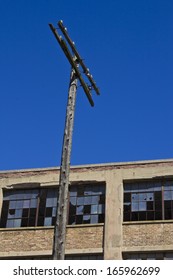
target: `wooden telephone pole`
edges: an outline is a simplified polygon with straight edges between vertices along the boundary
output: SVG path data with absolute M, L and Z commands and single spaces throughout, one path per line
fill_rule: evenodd
M 67 30 L 64 26 L 62 21 L 58 21 L 58 25 L 61 31 L 64 36 L 65 40 L 58 33 L 56 28 L 51 24 L 49 25 L 54 35 L 71 65 L 72 66 L 70 78 L 66 116 L 62 152 L 60 169 L 59 190 L 59 197 L 57 206 L 56 221 L 54 230 L 53 249 L 53 260 L 64 260 L 65 256 L 65 247 L 66 233 L 67 215 L 68 196 L 69 184 L 70 160 L 72 143 L 72 139 L 74 119 L 75 108 L 76 98 L 77 84 L 78 80 L 79 80 L 89 101 L 91 106 L 95 106 L 90 92 L 93 88 L 98 95 L 99 91 L 91 75 L 82 60 L 67 32 Z M 83 74 L 85 74 L 91 84 L 88 86 L 85 82 L 80 71 L 80 67 L 82 68 Z M 66 43 L 67 42 L 70 47 L 71 51 L 69 49 Z

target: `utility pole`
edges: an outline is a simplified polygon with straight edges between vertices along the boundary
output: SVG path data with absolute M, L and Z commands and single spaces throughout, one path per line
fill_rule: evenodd
M 59 187 L 59 197 L 57 205 L 56 221 L 54 230 L 53 247 L 53 260 L 64 260 L 65 256 L 66 227 L 67 221 L 67 214 L 68 198 L 69 184 L 70 162 L 73 129 L 75 108 L 76 99 L 77 85 L 78 79 L 83 88 L 86 95 L 91 105 L 91 106 L 95 106 L 90 92 L 93 88 L 98 95 L 99 91 L 88 69 L 83 62 L 80 56 L 75 47 L 74 42 L 70 38 L 67 32 L 67 30 L 64 26 L 62 21 L 59 21 L 58 24 L 59 28 L 64 36 L 65 40 L 58 34 L 57 29 L 51 23 L 49 25 L 53 33 L 64 53 L 72 67 L 71 71 L 69 87 L 65 126 L 62 150 L 60 170 Z M 81 74 L 80 67 L 82 68 L 82 71 L 88 79 L 91 85 L 86 84 Z M 68 48 L 67 43 L 70 46 L 71 52 Z

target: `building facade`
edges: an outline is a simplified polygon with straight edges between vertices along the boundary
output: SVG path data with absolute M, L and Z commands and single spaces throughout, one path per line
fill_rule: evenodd
M 87 165 L 71 167 L 70 178 L 66 241 L 66 259 L 103 259 L 107 260 L 136 259 L 173 259 L 173 159 L 163 160 Z M 0 259 L 51 259 L 55 218 L 58 192 L 59 168 L 45 168 L 28 170 L 0 171 Z

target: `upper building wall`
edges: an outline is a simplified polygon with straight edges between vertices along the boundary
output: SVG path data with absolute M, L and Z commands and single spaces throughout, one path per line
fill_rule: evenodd
M 167 178 L 172 177 L 173 179 L 173 159 L 168 160 L 144 161 L 139 162 L 119 163 L 76 166 L 71 166 L 70 179 L 71 184 L 84 182 L 90 183 L 105 182 L 106 188 L 106 210 L 104 227 L 102 231 L 100 231 L 99 244 L 97 249 L 104 252 L 104 259 L 122 259 L 122 251 L 134 250 L 138 251 L 145 245 L 142 243 L 140 234 L 134 235 L 138 230 L 139 225 L 131 225 L 123 224 L 123 181 L 129 181 L 147 179 L 153 179 L 165 177 Z M 2 203 L 2 188 L 8 188 L 23 187 L 27 184 L 32 184 L 37 183 L 38 187 L 50 186 L 57 185 L 59 181 L 59 168 L 44 168 L 42 169 L 21 170 L 15 171 L 4 171 L 0 172 L 0 210 Z M 172 225 L 166 225 L 161 227 L 159 223 L 154 226 L 158 228 L 158 232 L 164 235 L 164 230 L 160 231 L 161 228 L 166 230 L 170 228 L 172 233 Z M 173 246 L 173 241 L 169 241 L 168 245 L 165 238 L 162 242 L 162 246 Z M 69 244 L 72 251 L 76 249 L 75 241 L 71 240 Z M 150 242 L 145 244 L 146 251 L 147 249 L 148 251 L 153 241 L 151 236 Z M 151 228 L 150 226 L 143 226 L 144 232 Z M 69 231 L 72 235 L 73 228 Z M 135 245 L 134 247 L 133 240 L 135 240 Z

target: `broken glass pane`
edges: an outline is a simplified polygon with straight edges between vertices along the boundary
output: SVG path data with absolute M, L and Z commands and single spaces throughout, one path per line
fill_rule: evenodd
M 19 218 L 22 217 L 22 209 L 17 209 L 15 212 L 15 218 Z
M 92 202 L 92 196 L 88 196 L 84 197 L 84 205 L 90 205 Z
M 23 200 L 19 200 L 17 201 L 16 202 L 16 210 L 18 208 L 22 208 L 23 206 Z
M 98 204 L 100 197 L 98 196 L 92 196 L 92 202 L 90 203 L 94 204 Z
M 83 219 L 84 221 L 88 221 L 89 224 L 90 220 L 90 215 L 83 215 Z
M 164 191 L 164 200 L 172 200 L 172 192 L 170 191 Z
M 31 199 L 30 207 L 32 208 L 36 208 L 37 206 L 37 199 Z
M 14 200 L 15 201 L 10 201 L 9 204 L 9 209 L 15 209 L 16 207 L 16 201 Z
M 56 215 L 56 207 L 53 207 L 52 210 L 52 217 L 55 217 Z
M 146 201 L 147 199 L 147 193 L 139 193 L 139 200 L 142 201 Z
M 130 211 L 138 211 L 139 210 L 139 206 L 138 202 L 132 202 L 132 210 Z
M 99 204 L 98 207 L 98 213 L 100 214 L 104 213 L 104 205 L 103 204 Z
M 132 196 L 132 201 L 138 201 L 139 199 L 139 194 L 137 193 L 133 193 Z
M 44 226 L 51 226 L 52 224 L 52 218 L 50 217 L 46 218 L 44 220 Z
M 38 190 L 34 190 L 36 189 L 32 190 L 31 194 L 31 198 L 33 198 L 33 199 L 38 197 Z
M 76 210 L 76 214 L 79 215 L 83 215 L 83 212 L 84 206 L 77 206 Z
M 91 205 L 91 214 L 97 214 L 98 212 L 98 205 Z
M 14 218 L 15 212 L 17 210 L 13 209 L 9 209 L 8 216 L 8 218 Z
M 147 193 L 147 201 L 153 201 L 154 199 L 154 193 Z
M 23 208 L 29 208 L 30 204 L 30 200 L 24 200 L 23 203 Z
M 7 220 L 6 226 L 7 228 L 11 228 L 14 227 L 14 221 L 12 220 Z
M 141 202 L 140 200 L 139 205 L 139 211 L 145 211 L 146 209 L 146 202 Z
M 84 203 L 84 197 L 77 197 L 77 205 L 83 205 Z
M 21 219 L 14 219 L 14 227 L 20 227 L 21 225 Z
M 70 197 L 70 201 L 72 205 L 76 205 L 77 198 L 75 197 Z
M 46 201 L 46 207 L 50 207 L 53 206 L 54 200 L 54 198 L 47 198 Z
M 93 224 L 98 223 L 98 215 L 91 215 L 91 218 L 90 223 Z

